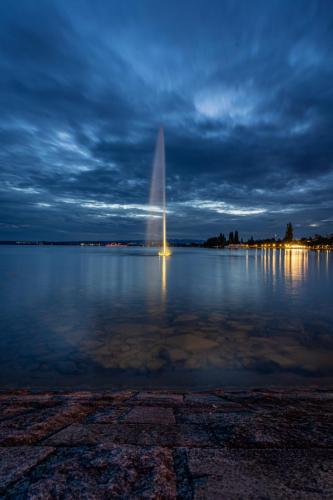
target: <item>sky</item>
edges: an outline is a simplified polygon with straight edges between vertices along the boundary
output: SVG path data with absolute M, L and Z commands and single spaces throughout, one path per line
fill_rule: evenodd
M 0 0 L 0 239 L 105 240 L 144 238 L 149 212 L 149 195 L 153 156 L 159 126 L 163 125 L 165 133 L 169 238 L 203 239 L 218 233 L 237 229 L 243 237 L 283 236 L 287 221 L 294 224 L 296 236 L 333 233 L 333 2 L 305 0 L 216 0 L 121 1 L 103 0 Z

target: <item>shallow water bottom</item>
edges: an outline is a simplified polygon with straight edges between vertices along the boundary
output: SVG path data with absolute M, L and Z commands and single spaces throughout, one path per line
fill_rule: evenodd
M 175 249 L 171 257 L 164 259 L 147 249 L 7 247 L 1 248 L 0 279 L 1 287 L 0 378 L 2 387 L 79 388 L 204 388 L 224 386 L 243 386 L 333 384 L 333 371 L 332 254 L 298 251 L 283 251 Z

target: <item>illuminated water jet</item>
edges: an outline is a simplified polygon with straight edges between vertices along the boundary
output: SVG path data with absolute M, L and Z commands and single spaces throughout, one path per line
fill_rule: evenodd
M 158 254 L 159 256 L 166 257 L 171 255 L 167 242 L 167 228 L 166 217 L 167 213 L 166 204 L 165 167 L 165 153 L 164 134 L 163 127 L 160 127 L 158 134 L 154 158 L 150 195 L 150 205 L 152 216 L 148 218 L 147 231 L 147 236 L 146 240 L 148 245 L 154 245 L 157 241 L 162 247 Z M 159 218 L 155 215 L 159 213 Z

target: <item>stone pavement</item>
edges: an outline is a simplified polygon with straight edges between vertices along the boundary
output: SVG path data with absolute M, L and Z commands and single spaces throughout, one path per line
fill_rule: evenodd
M 243 499 L 270 498 L 316 499 L 333 498 L 333 391 L 316 388 L 275 389 L 256 390 L 219 390 L 197 393 L 174 393 L 162 391 L 140 392 L 131 391 L 113 392 L 0 392 L 0 497 L 8 499 L 55 499 L 145 498 L 164 499 L 172 498 Z

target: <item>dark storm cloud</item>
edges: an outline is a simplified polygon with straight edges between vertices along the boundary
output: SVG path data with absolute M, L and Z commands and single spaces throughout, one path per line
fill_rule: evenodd
M 157 128 L 163 122 L 166 135 L 170 235 L 174 237 L 200 237 L 237 228 L 245 235 L 264 236 L 282 232 L 286 221 L 293 220 L 299 234 L 333 231 L 333 142 L 331 137 L 333 124 L 333 7 L 327 1 L 220 1 L 142 2 L 70 1 L 4 1 L 0 5 L 0 170 L 0 230 L 2 239 L 52 238 L 57 239 L 93 238 L 143 238 L 148 213 L 149 181 Z

